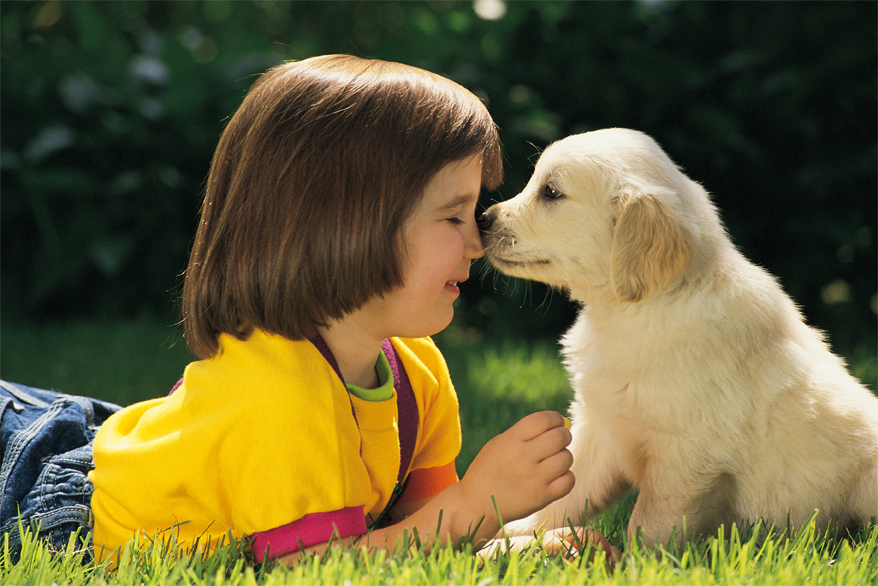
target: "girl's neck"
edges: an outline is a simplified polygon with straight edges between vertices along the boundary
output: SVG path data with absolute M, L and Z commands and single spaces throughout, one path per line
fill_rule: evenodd
M 346 384 L 351 384 L 366 389 L 377 388 L 380 383 L 375 368 L 381 349 L 382 339 L 376 339 L 354 323 L 348 320 L 333 323 L 329 328 L 318 327 L 318 333 L 323 339 L 336 361 Z

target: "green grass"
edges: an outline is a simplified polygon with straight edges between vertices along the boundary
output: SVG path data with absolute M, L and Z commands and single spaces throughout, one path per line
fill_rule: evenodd
M 724 528 L 711 538 L 684 542 L 681 547 L 652 550 L 627 541 L 625 530 L 636 495 L 632 493 L 594 520 L 592 524 L 625 553 L 622 561 L 609 571 L 599 554 L 594 563 L 549 558 L 539 549 L 495 557 L 482 563 L 471 552 L 440 548 L 427 555 L 400 551 L 393 553 L 335 549 L 324 559 L 309 559 L 294 569 L 250 563 L 241 543 L 233 541 L 208 559 L 160 544 L 128 552 L 114 572 L 92 564 L 82 564 L 82 553 L 73 540 L 64 555 L 52 555 L 44 545 L 27 540 L 21 561 L 11 564 L 0 541 L 0 584 L 376 584 L 471 584 L 475 585 L 526 584 L 878 584 L 878 528 L 872 525 L 853 537 L 819 533 L 811 523 L 795 533 L 750 526 Z M 124 404 L 165 394 L 191 359 L 178 329 L 145 318 L 123 323 L 76 323 L 38 327 L 4 324 L 0 341 L 0 378 L 92 396 Z M 546 341 L 468 341 L 462 331 L 451 329 L 437 339 L 447 359 L 460 399 L 465 444 L 457 465 L 462 475 L 483 443 L 528 413 L 543 409 L 566 410 L 571 394 L 555 343 Z M 852 365 L 865 364 L 863 371 L 874 371 L 874 358 L 870 355 Z
M 764 585 L 825 584 L 840 585 L 875 584 L 878 579 L 878 530 L 875 526 L 850 540 L 817 532 L 811 523 L 794 534 L 780 533 L 757 527 L 721 529 L 712 538 L 684 543 L 680 548 L 652 550 L 640 547 L 637 542 L 623 543 L 623 559 L 611 568 L 600 551 L 590 563 L 586 555 L 573 561 L 548 556 L 537 548 L 481 561 L 468 549 L 456 551 L 449 547 L 438 547 L 428 554 L 399 549 L 395 552 L 331 549 L 324 558 L 311 557 L 293 569 L 276 564 L 250 564 L 240 542 L 233 542 L 206 559 L 186 551 L 157 545 L 124 552 L 117 568 L 111 571 L 94 564 L 82 564 L 83 552 L 72 539 L 65 555 L 50 555 L 45 547 L 26 538 L 21 560 L 13 566 L 5 556 L 0 556 L 0 584 L 66 584 L 158 584 L 266 584 L 307 585 L 324 584 L 410 586 L 446 584 L 464 585 L 569 584 L 624 585 L 759 584 Z

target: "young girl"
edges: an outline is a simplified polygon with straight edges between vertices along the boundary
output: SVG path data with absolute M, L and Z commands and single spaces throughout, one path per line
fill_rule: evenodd
M 123 408 L 101 425 L 94 438 L 91 506 L 96 557 L 105 558 L 135 536 L 173 527 L 178 543 L 210 547 L 228 534 L 249 538 L 257 560 L 279 557 L 288 564 L 331 543 L 393 548 L 402 536 L 416 531 L 426 546 L 470 537 L 478 547 L 496 535 L 502 523 L 533 513 L 572 489 L 570 434 L 560 413 L 535 412 L 486 444 L 459 481 L 453 465 L 462 443 L 457 401 L 444 360 L 429 337 L 450 324 L 459 283 L 468 279 L 470 261 L 484 254 L 474 214 L 480 190 L 497 188 L 502 176 L 501 150 L 495 126 L 483 104 L 467 90 L 446 79 L 409 66 L 346 56 L 325 56 L 281 65 L 264 74 L 253 86 L 222 135 L 210 169 L 201 218 L 185 278 L 182 309 L 187 342 L 198 357 L 169 396 Z M 80 442 L 87 452 L 91 437 Z

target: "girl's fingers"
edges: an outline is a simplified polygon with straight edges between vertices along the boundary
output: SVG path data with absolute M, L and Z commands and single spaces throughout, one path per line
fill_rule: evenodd
M 567 448 L 572 440 L 572 435 L 570 431 L 563 427 L 554 427 L 533 438 L 527 442 L 529 447 L 538 458 L 541 461 Z
M 545 458 L 540 461 L 539 466 L 542 475 L 546 478 L 555 478 L 569 470 L 573 462 L 573 456 L 571 452 L 565 448 L 564 448 Z
M 510 428 L 510 432 L 520 439 L 526 441 L 531 440 L 551 429 L 558 428 L 564 428 L 565 424 L 565 418 L 559 413 L 555 411 L 539 411 L 531 414 L 523 418 Z
M 552 502 L 570 493 L 574 487 L 575 483 L 575 478 L 573 474 L 570 470 L 567 470 L 549 482 L 546 488 L 546 494 L 550 501 L 548 502 Z
M 577 546 L 582 545 L 586 547 L 592 546 L 592 562 L 595 549 L 602 549 L 605 553 L 609 569 L 613 568 L 616 562 L 621 561 L 621 554 L 618 548 L 610 544 L 608 540 L 600 533 L 592 529 L 579 527 L 576 535 L 565 529 L 561 530 L 556 530 L 547 534 L 546 539 L 549 543 L 547 549 L 552 554 L 562 554 L 568 559 L 574 559 L 583 553 Z

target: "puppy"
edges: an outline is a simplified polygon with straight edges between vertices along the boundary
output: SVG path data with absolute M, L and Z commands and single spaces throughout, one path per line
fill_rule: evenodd
M 562 342 L 575 397 L 571 407 L 575 484 L 573 492 L 528 518 L 507 526 L 507 533 L 523 535 L 578 523 L 608 506 L 630 488 L 640 489 L 628 528 L 629 537 L 640 529 L 647 545 L 667 543 L 673 535 L 711 534 L 722 524 L 763 519 L 780 527 L 803 525 L 817 509 L 820 526 L 860 524 L 878 516 L 878 399 L 847 372 L 843 361 L 830 352 L 821 334 L 805 324 L 796 306 L 770 275 L 744 258 L 731 243 L 704 188 L 684 175 L 651 138 L 635 130 L 607 129 L 568 137 L 551 145 L 543 152 L 525 189 L 511 200 L 491 206 L 479 220 L 488 257 L 498 271 L 566 290 L 583 308 Z

